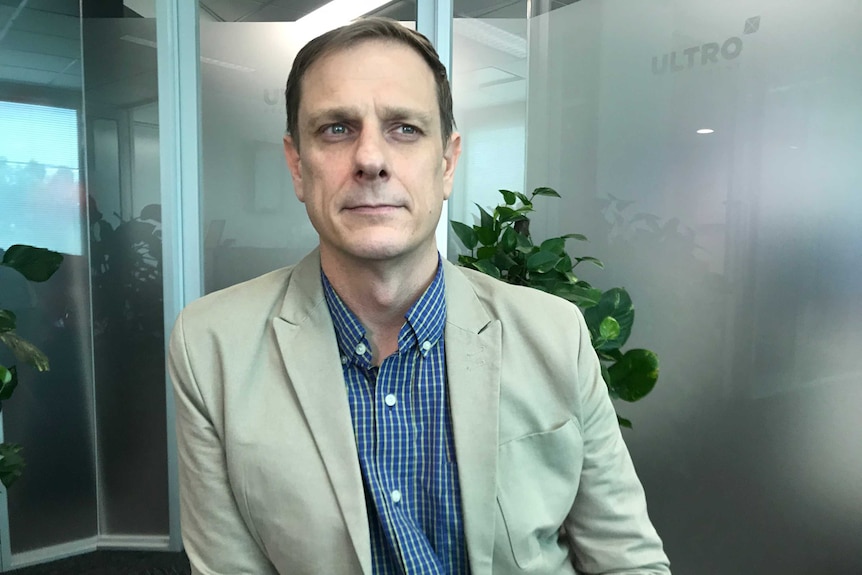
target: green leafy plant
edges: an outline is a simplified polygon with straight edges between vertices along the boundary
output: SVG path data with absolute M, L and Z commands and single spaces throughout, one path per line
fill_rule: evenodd
M 0 265 L 14 269 L 31 282 L 46 282 L 58 269 L 64 257 L 60 254 L 47 249 L 24 245 L 12 245 L 3 255 Z M 0 309 L 0 341 L 10 349 L 17 361 L 30 365 L 39 371 L 49 371 L 49 360 L 37 347 L 20 336 L 16 331 L 16 316 L 10 309 Z M 7 489 L 22 475 L 25 464 L 21 453 L 22 449 L 20 445 L 0 442 L 0 480 Z M 0 363 L 0 410 L 2 410 L 2 402 L 10 399 L 18 384 L 18 373 L 15 365 L 7 366 Z
M 590 333 L 592 345 L 600 360 L 603 377 L 611 397 L 629 402 L 638 401 L 652 391 L 658 378 L 659 364 L 657 354 L 645 349 L 622 350 L 632 331 L 635 313 L 631 298 L 625 288 L 617 287 L 602 292 L 575 274 L 579 264 L 587 263 L 603 268 L 604 264 L 594 256 L 573 257 L 566 249 L 567 240 L 588 241 L 584 235 L 573 233 L 548 239 L 536 245 L 531 237 L 529 213 L 534 212 L 534 200 L 538 197 L 561 197 L 556 191 L 547 187 L 538 187 L 528 196 L 519 192 L 500 190 L 504 202 L 489 212 L 479 205 L 479 223 L 471 226 L 457 221 L 451 222 L 454 232 L 469 253 L 459 255 L 458 263 L 511 284 L 533 287 L 560 297 L 578 306 L 582 311 Z M 618 415 L 620 425 L 631 428 L 632 422 Z
M 108 340 L 126 345 L 129 337 L 143 336 L 163 345 L 164 332 L 163 325 L 161 210 L 159 204 L 151 204 L 144 207 L 138 217 L 128 220 L 120 220 L 115 224 L 109 223 L 98 209 L 95 199 L 90 195 L 89 205 L 91 276 L 94 306 L 94 330 L 97 340 L 104 335 Z

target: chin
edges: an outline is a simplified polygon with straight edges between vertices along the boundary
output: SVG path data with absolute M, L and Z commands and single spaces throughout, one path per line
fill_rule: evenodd
M 350 244 L 345 251 L 355 258 L 372 261 L 382 261 L 398 259 L 414 254 L 418 254 L 421 250 L 420 246 L 408 243 L 404 241 L 379 241 L 371 242 L 368 241 L 364 242 L 358 242 Z

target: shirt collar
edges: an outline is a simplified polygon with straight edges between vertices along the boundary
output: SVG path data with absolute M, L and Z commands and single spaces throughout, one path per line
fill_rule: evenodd
M 408 350 L 415 346 L 423 356 L 427 356 L 428 352 L 438 343 L 444 332 L 446 316 L 445 287 L 442 260 L 438 253 L 437 271 L 430 285 L 405 314 L 405 323 L 400 330 L 398 342 L 399 352 Z M 325 299 L 331 315 L 343 363 L 360 361 L 364 365 L 371 365 L 371 351 L 365 341 L 365 328 L 354 314 L 341 299 L 335 291 L 321 268 L 321 278 Z

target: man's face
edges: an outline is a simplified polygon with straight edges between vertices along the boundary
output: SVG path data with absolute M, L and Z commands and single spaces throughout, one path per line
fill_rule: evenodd
M 435 252 L 434 234 L 444 201 L 451 193 L 454 171 L 460 151 L 460 136 L 453 133 L 444 151 L 435 83 L 431 70 L 419 54 L 404 44 L 371 40 L 328 55 L 313 64 L 303 77 L 298 120 L 300 151 L 296 149 L 290 136 L 285 138 L 285 150 L 297 197 L 305 204 L 310 220 L 319 234 L 322 253 L 335 257 L 359 260 L 408 260 Z

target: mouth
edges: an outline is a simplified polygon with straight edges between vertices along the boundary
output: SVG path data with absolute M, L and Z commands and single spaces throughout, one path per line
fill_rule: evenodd
M 393 212 L 402 208 L 403 206 L 392 204 L 358 204 L 344 207 L 344 210 L 350 213 L 373 215 L 380 215 Z

